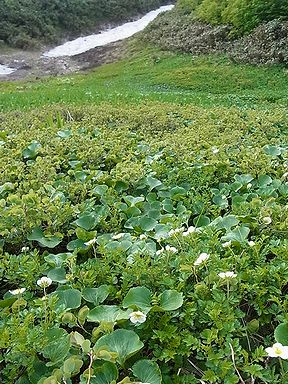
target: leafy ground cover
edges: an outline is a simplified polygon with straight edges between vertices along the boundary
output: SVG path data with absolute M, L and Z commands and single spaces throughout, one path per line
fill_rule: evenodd
M 0 361 L 2 382 L 50 384 L 59 383 L 103 384 L 146 383 L 154 384 L 195 383 L 287 383 L 287 361 L 268 356 L 286 356 L 282 345 L 266 350 L 277 341 L 287 347 L 287 284 L 288 276 L 287 253 L 287 202 L 288 188 L 287 127 L 288 123 L 285 88 L 285 73 L 282 68 L 255 68 L 247 66 L 233 66 L 223 59 L 205 59 L 150 51 L 131 60 L 103 67 L 91 74 L 26 83 L 1 84 L 0 179 L 0 239 L 1 316 Z

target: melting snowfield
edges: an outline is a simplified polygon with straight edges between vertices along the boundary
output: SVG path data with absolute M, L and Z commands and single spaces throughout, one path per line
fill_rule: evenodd
M 133 22 L 129 22 L 115 28 L 105 31 L 101 33 L 78 38 L 72 41 L 67 42 L 49 51 L 44 53 L 44 56 L 49 57 L 73 56 L 87 51 L 96 47 L 103 46 L 110 43 L 125 39 L 133 35 L 142 30 L 161 13 L 171 10 L 175 5 L 166 5 L 168 6 L 163 6 L 156 10 L 149 12 L 145 16 L 138 20 Z M 1 72 L 1 66 L 0 69 Z
M 8 75 L 14 72 L 16 69 L 11 68 L 7 66 L 0 64 L 0 76 L 3 75 Z

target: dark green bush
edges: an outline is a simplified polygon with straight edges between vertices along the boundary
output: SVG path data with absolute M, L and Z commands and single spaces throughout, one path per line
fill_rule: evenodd
M 93 31 L 101 24 L 108 22 L 119 22 L 137 14 L 146 12 L 150 10 L 158 7 L 168 1 L 157 0 L 95 0 L 7 0 L 0 1 L 0 39 L 13 46 L 17 46 L 25 48 L 31 39 L 35 39 L 46 43 L 65 36 L 72 36 L 79 33 Z
M 178 8 L 181 12 L 183 9 L 185 13 L 194 12 L 197 17 L 201 20 L 213 24 L 218 24 L 225 23 L 233 25 L 237 33 L 245 33 L 250 31 L 261 23 L 269 21 L 278 18 L 287 18 L 288 12 L 288 2 L 281 0 L 211 0 L 178 0 Z

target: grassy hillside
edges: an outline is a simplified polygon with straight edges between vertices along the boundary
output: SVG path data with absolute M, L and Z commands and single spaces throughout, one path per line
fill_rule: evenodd
M 85 74 L 66 77 L 42 79 L 37 81 L 25 82 L 0 83 L 0 110 L 4 111 L 19 109 L 23 110 L 55 103 L 82 105 L 102 102 L 121 103 L 141 103 L 145 101 L 175 102 L 181 104 L 194 104 L 206 106 L 238 106 L 242 108 L 270 108 L 287 105 L 287 70 L 281 66 L 269 67 L 258 67 L 246 65 L 233 65 L 223 56 L 210 56 L 194 57 L 188 54 L 176 54 L 158 50 L 154 48 L 144 48 L 142 53 L 132 54 L 135 49 L 134 43 L 131 48 L 132 58 L 116 63 L 103 66 L 94 71 Z
M 0 381 L 4 383 L 29 384 L 102 384 L 147 383 L 151 384 L 238 383 L 287 383 L 288 367 L 285 360 L 267 357 L 272 353 L 265 350 L 277 341 L 287 346 L 287 234 L 288 220 L 287 201 L 288 189 L 287 178 L 288 156 L 287 71 L 281 67 L 258 67 L 234 65 L 222 57 L 203 58 L 164 52 L 149 47 L 125 61 L 101 67 L 91 73 L 29 82 L 0 83 L 0 208 Z M 286 357 L 282 346 L 278 355 Z

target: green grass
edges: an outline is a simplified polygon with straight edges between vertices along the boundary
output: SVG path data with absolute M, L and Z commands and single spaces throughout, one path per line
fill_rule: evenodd
M 136 54 L 132 58 L 100 67 L 91 72 L 56 78 L 45 78 L 39 81 L 3 82 L 0 86 L 0 110 L 5 111 L 19 109 L 27 109 L 56 103 L 81 105 L 94 103 L 109 102 L 114 104 L 129 103 L 142 103 L 146 101 L 156 101 L 183 104 L 193 104 L 201 106 L 236 106 L 242 108 L 270 108 L 287 106 L 288 94 L 287 70 L 281 67 L 258 67 L 232 64 L 228 59 L 221 57 L 196 57 L 186 54 L 179 54 L 159 51 L 154 48 L 146 48 L 144 52 Z

